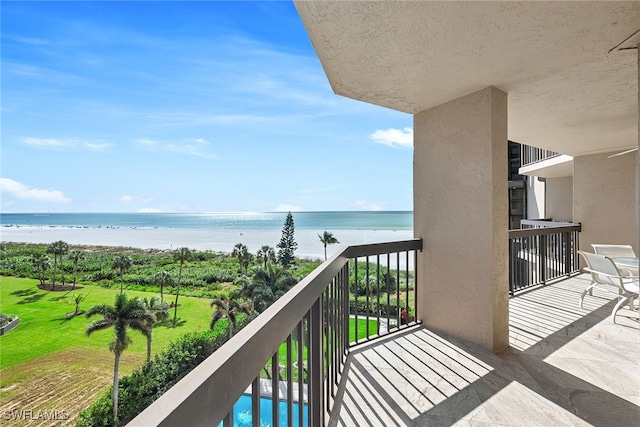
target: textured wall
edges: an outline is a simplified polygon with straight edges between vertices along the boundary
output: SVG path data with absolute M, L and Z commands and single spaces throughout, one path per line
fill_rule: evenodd
M 580 249 L 592 252 L 591 243 L 616 244 L 631 244 L 638 253 L 638 225 L 636 217 L 635 188 L 636 153 L 632 153 L 610 158 L 607 154 L 574 157 L 574 222 L 582 222 L 582 231 L 580 235 Z
M 508 345 L 508 327 L 507 176 L 507 113 L 506 94 L 495 88 L 488 88 L 414 115 L 414 227 L 416 236 L 424 239 L 424 249 L 419 258 L 420 282 L 418 286 L 419 316 L 426 326 L 476 343 L 497 352 Z
M 546 217 L 545 206 L 545 189 L 546 185 L 545 182 L 541 181 L 535 176 L 530 176 L 527 180 L 527 219 L 542 219 Z
M 560 178 L 548 178 L 546 184 L 546 212 L 547 216 L 555 221 L 560 221 L 571 222 L 573 215 L 573 177 L 564 177 Z

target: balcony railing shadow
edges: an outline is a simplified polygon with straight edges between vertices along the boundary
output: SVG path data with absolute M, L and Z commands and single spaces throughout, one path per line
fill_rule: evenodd
M 584 309 L 579 308 L 580 293 L 590 283 L 585 274 L 521 293 L 510 300 L 510 348 L 496 355 L 464 341 L 423 328 L 419 328 L 353 349 L 347 362 L 336 407 L 336 413 L 329 424 L 349 426 L 496 425 L 516 426 L 565 425 L 625 426 L 638 424 L 640 417 L 640 338 L 637 313 L 626 310 L 619 315 L 617 325 L 611 322 L 610 313 L 615 302 L 604 292 L 587 298 Z

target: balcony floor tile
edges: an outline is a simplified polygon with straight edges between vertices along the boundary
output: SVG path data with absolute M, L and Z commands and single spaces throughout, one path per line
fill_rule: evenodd
M 575 277 L 523 293 L 510 299 L 510 347 L 496 355 L 461 340 L 423 328 L 414 329 L 355 348 L 349 358 L 331 425 L 348 426 L 537 426 L 623 426 L 640 425 L 640 341 L 638 312 L 622 308 L 613 324 L 610 317 L 616 295 L 597 289 L 592 296 L 586 296 L 584 308 L 579 307 L 579 296 L 589 283 L 588 275 L 580 275 Z

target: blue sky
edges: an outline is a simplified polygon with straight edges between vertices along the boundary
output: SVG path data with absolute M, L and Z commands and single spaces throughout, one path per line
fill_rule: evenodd
M 412 116 L 334 95 L 292 2 L 1 2 L 1 159 L 0 182 L 2 212 L 238 212 L 243 211 L 412 210 Z

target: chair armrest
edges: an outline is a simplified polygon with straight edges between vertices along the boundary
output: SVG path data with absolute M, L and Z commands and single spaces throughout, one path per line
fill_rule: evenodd
M 619 272 L 623 273 L 623 277 L 632 279 L 637 280 L 640 278 L 637 274 L 637 269 L 632 269 L 621 267 L 623 268 L 619 268 Z
M 634 276 L 614 275 L 606 273 L 586 267 L 582 270 L 588 272 L 602 276 L 614 279 L 633 279 L 637 281 L 638 280 L 638 276 Z

